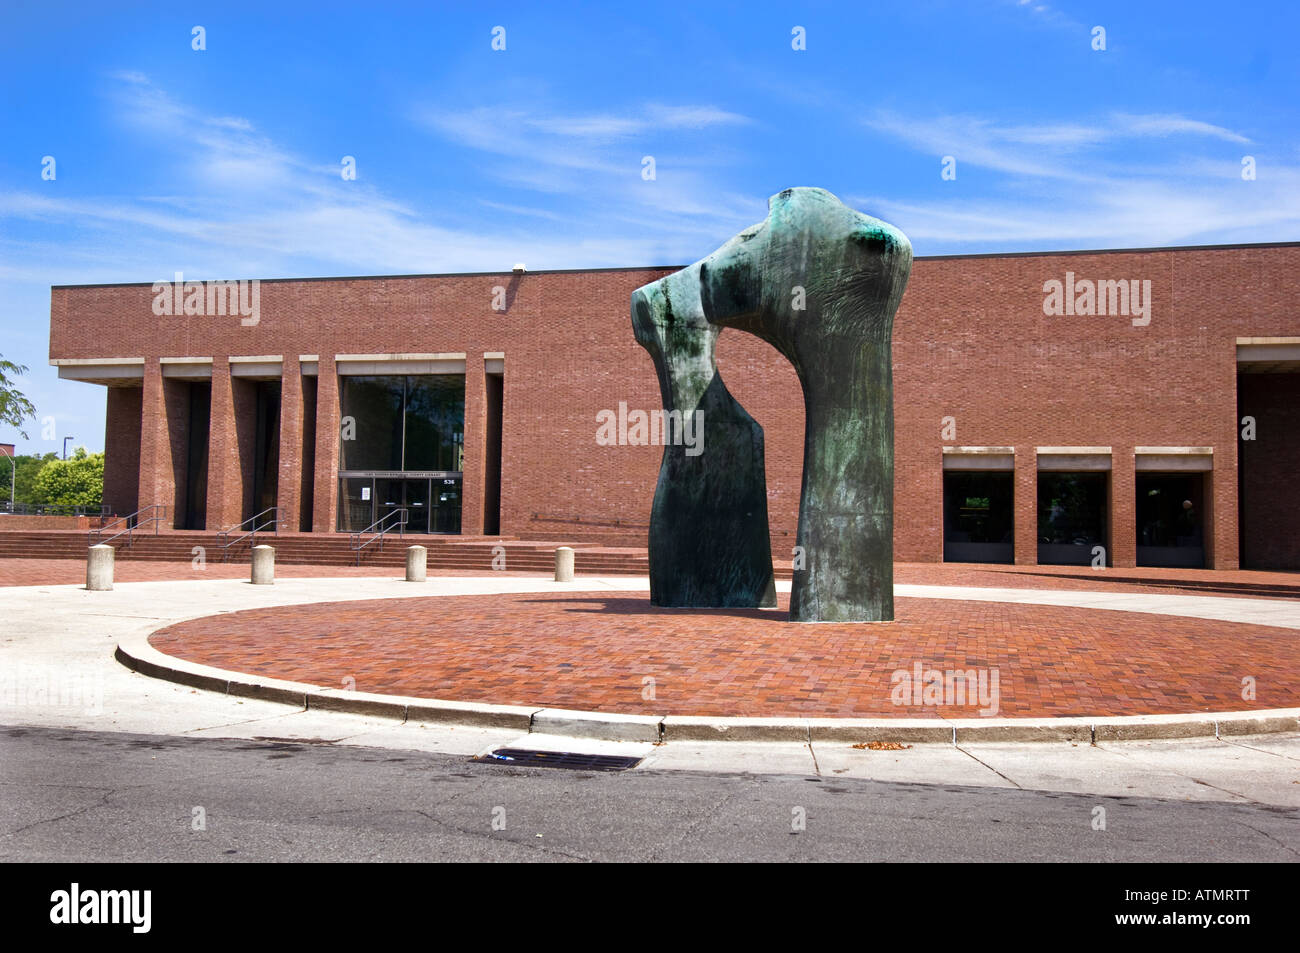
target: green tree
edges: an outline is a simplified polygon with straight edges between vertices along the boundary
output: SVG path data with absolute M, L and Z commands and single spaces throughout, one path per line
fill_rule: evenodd
M 25 440 L 29 436 L 22 428 L 23 421 L 28 418 L 35 419 L 35 408 L 27 398 L 16 389 L 12 379 L 27 372 L 28 368 L 4 359 L 0 355 L 0 423 L 7 424 L 17 430 Z
M 84 447 L 79 447 L 72 458 L 65 460 L 54 459 L 44 463 L 35 478 L 32 490 L 33 502 L 66 506 L 84 506 L 99 507 L 103 493 L 104 453 L 88 454 Z
M 37 475 L 46 464 L 58 458 L 58 453 L 48 452 L 42 456 L 30 455 L 19 455 L 12 461 L 7 458 L 0 458 L 0 502 L 8 502 L 10 498 L 10 488 L 13 475 L 16 471 L 17 484 L 12 498 L 19 503 L 33 503 L 33 488 Z

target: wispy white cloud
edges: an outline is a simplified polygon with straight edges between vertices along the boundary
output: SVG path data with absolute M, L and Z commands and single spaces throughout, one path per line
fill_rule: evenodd
M 883 112 L 866 120 L 867 127 L 930 156 L 953 155 L 959 170 L 971 166 L 1001 174 L 1002 178 L 984 179 L 980 199 L 965 198 L 959 184 L 945 185 L 943 197 L 903 199 L 896 195 L 860 195 L 856 201 L 900 225 L 914 241 L 951 248 L 1108 247 L 1255 240 L 1278 236 L 1291 237 L 1300 230 L 1300 164 L 1270 156 L 1256 181 L 1242 180 L 1239 159 L 1253 143 L 1244 133 L 1213 123 L 1175 114 L 1112 114 L 1096 120 L 1018 124 L 971 116 L 907 117 Z M 1236 147 L 1224 154 L 1224 142 Z
M 960 163 L 1017 175 L 1098 182 L 1105 177 L 1099 173 L 1111 159 L 1097 152 L 1099 147 L 1124 141 L 1161 140 L 1174 136 L 1194 137 L 1249 145 L 1250 138 L 1221 126 L 1176 115 L 1141 115 L 1117 114 L 1089 123 L 1008 124 L 981 117 L 961 115 L 919 117 L 883 112 L 864 120 L 866 126 L 932 155 L 954 155 Z
M 706 250 L 694 241 L 715 242 L 765 214 L 765 197 L 738 194 L 723 183 L 725 150 L 716 138 L 700 139 L 696 134 L 713 127 L 741 127 L 753 122 L 747 117 L 709 105 L 675 106 L 654 102 L 619 115 L 577 115 L 488 107 L 460 110 L 427 107 L 416 111 L 415 119 L 433 134 L 461 148 L 491 155 L 495 160 L 483 167 L 488 176 L 506 187 L 551 196 L 563 194 L 573 217 L 593 232 L 626 231 L 629 222 L 658 247 L 671 242 L 684 249 L 684 257 L 694 257 Z M 641 175 L 646 154 L 655 161 L 655 178 L 649 181 Z
M 1104 188 L 1019 192 L 981 199 L 903 199 L 882 195 L 851 195 L 850 202 L 897 224 L 915 242 L 954 249 L 1000 247 L 1013 251 L 1034 248 L 1133 247 L 1288 239 L 1300 234 L 1300 167 L 1270 167 L 1255 181 L 1242 181 L 1240 175 L 1164 182 L 1113 179 Z
M 672 156 L 661 157 L 666 169 L 655 182 L 642 179 L 637 137 L 666 130 L 688 135 L 712 126 L 740 126 L 748 119 L 712 106 L 649 104 L 624 117 L 611 115 L 565 116 L 492 109 L 424 113 L 425 127 L 474 155 L 493 157 L 501 179 L 525 190 L 567 193 L 565 214 L 512 198 L 511 188 L 423 208 L 361 181 L 342 181 L 337 163 L 299 154 L 266 134 L 245 116 L 209 115 L 160 88 L 142 72 L 113 73 L 109 96 L 122 124 L 152 148 L 176 151 L 168 190 L 145 196 L 78 196 L 23 190 L 0 192 L 0 219 L 38 229 L 76 229 L 77 239 L 43 246 L 40 240 L 6 242 L 6 276 L 45 284 L 156 279 L 177 271 L 226 277 L 497 270 L 524 259 L 533 267 L 574 267 L 686 261 L 706 252 L 722 236 L 762 215 L 762 199 L 728 193 L 709 177 L 706 162 L 675 169 Z

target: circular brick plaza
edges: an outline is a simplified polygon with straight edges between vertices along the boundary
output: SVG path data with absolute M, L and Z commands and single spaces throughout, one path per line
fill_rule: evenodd
M 1296 629 L 1137 612 L 949 599 L 899 598 L 892 623 L 807 625 L 786 621 L 787 596 L 778 610 L 668 610 L 651 607 L 644 592 L 419 597 L 247 610 L 184 622 L 154 633 L 149 642 L 164 654 L 227 670 L 325 687 L 436 699 L 633 714 L 757 717 L 908 718 L 1024 717 L 1168 714 L 1242 711 L 1300 706 L 1300 633 Z M 948 673 L 974 672 L 959 690 Z M 1256 696 L 1243 698 L 1243 679 L 1253 680 Z

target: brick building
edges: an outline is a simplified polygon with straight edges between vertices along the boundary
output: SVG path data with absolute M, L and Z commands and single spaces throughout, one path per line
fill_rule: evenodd
M 220 530 L 273 507 L 283 529 L 320 533 L 359 529 L 401 507 L 415 530 L 556 539 L 584 536 L 643 543 L 662 448 L 597 442 L 598 413 L 655 409 L 661 406 L 652 360 L 632 339 L 629 293 L 673 268 L 620 269 L 261 281 L 255 316 L 212 306 L 212 289 L 200 286 L 193 314 L 150 283 L 52 288 L 50 357 L 61 377 L 107 386 L 105 502 L 120 515 L 161 503 L 175 528 Z M 1100 550 L 1112 566 L 1167 565 L 1300 569 L 1300 505 L 1293 496 L 1300 452 L 1300 243 L 1138 250 L 917 258 L 894 328 L 896 558 L 1090 564 Z M 764 428 L 773 553 L 787 560 L 796 535 L 803 433 L 802 399 L 794 371 L 767 344 L 730 330 L 719 341 L 719 369 L 728 387 Z

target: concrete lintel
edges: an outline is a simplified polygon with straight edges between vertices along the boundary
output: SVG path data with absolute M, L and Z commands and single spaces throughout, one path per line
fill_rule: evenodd
M 101 384 L 114 384 L 118 383 L 135 384 L 143 380 L 144 374 L 144 365 L 142 360 L 137 363 L 58 365 L 58 379 Z
M 417 353 L 358 354 L 335 354 L 335 362 L 350 362 L 423 361 L 458 360 L 464 361 L 467 357 L 466 352 L 447 352 L 443 353 L 427 352 Z
M 1015 447 L 943 447 L 943 470 L 989 470 L 1010 471 L 1015 469 Z
M 1214 469 L 1213 447 L 1137 447 L 1135 451 L 1135 471 L 1163 471 L 1208 472 Z
M 282 374 L 282 363 L 278 361 L 269 361 L 267 362 L 230 364 L 230 373 L 232 377 L 241 378 L 279 378 Z
M 1037 455 L 1112 455 L 1112 447 L 1106 446 L 1045 446 L 1036 448 Z
M 1237 363 L 1274 362 L 1300 362 L 1300 339 L 1256 339 L 1263 341 L 1268 341 L 1272 343 L 1261 343 L 1237 344 Z
M 206 380 L 211 378 L 213 366 L 211 361 L 200 363 L 179 362 L 175 363 L 163 363 L 161 369 L 162 376 L 167 379 L 201 379 Z
M 1037 466 L 1040 471 L 1108 471 L 1112 468 L 1111 447 L 1037 447 Z
M 228 359 L 230 364 L 250 364 L 283 363 L 283 355 L 258 355 L 256 356 L 230 356 Z
M 348 359 L 336 361 L 336 371 L 341 376 L 376 375 L 460 375 L 466 372 L 465 358 L 455 358 L 378 360 L 366 361 Z
M 121 357 L 117 358 L 50 358 L 49 365 L 59 367 L 94 366 L 119 366 L 138 365 L 142 367 L 145 362 L 145 357 Z

